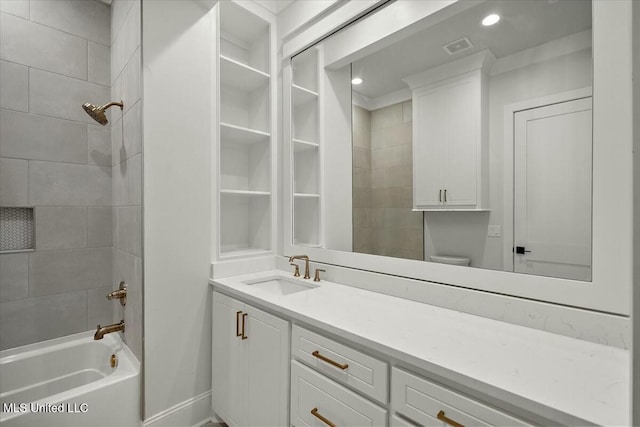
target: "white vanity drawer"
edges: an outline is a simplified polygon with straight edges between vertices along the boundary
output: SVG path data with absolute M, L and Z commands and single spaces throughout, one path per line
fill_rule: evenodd
M 441 386 L 397 368 L 393 368 L 391 376 L 391 406 L 393 410 L 424 426 L 436 426 L 457 425 L 446 420 L 450 420 L 464 426 L 527 426 L 525 422 L 452 391 Z M 440 412 L 446 419 L 437 419 Z
M 362 397 L 296 361 L 292 361 L 291 368 L 291 425 L 296 426 L 322 426 L 326 427 L 335 426 L 343 427 L 352 426 L 386 426 L 387 411 Z
M 388 364 L 327 338 L 298 326 L 294 325 L 292 329 L 292 356 L 303 361 L 317 370 L 341 383 L 346 384 L 380 402 L 386 404 L 388 400 Z

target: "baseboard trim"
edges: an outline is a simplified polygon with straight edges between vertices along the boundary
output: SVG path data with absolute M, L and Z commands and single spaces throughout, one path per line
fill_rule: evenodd
M 208 391 L 185 401 L 154 415 L 143 422 L 143 427 L 174 427 L 178 426 L 191 427 L 198 427 L 203 425 L 210 421 L 217 422 L 221 422 L 212 414 L 211 403 L 211 391 Z

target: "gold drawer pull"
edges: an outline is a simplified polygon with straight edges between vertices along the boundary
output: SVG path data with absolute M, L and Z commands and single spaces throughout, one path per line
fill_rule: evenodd
M 319 419 L 323 422 L 330 427 L 337 427 L 336 425 L 320 414 L 318 412 L 318 408 L 313 408 L 310 412 L 311 412 L 311 414 Z
M 463 425 L 445 416 L 445 412 L 441 409 L 437 415 L 437 418 L 447 424 L 448 424 L 453 427 L 464 427 Z
M 236 316 L 236 337 L 240 337 L 241 335 L 239 328 L 239 315 L 242 314 L 242 311 L 237 311 Z
M 321 355 L 317 350 L 312 353 L 313 356 L 342 370 L 343 370 L 347 369 L 349 365 L 347 364 L 341 364 L 330 359 L 325 356 Z

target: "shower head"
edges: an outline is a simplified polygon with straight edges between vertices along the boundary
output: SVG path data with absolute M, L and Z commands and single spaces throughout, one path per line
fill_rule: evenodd
M 102 106 L 97 106 L 90 103 L 86 103 L 82 106 L 85 111 L 96 121 L 102 125 L 106 125 L 108 122 L 105 112 L 107 109 L 113 106 L 119 106 L 122 111 L 123 107 L 123 102 L 121 101 L 119 102 L 111 102 Z

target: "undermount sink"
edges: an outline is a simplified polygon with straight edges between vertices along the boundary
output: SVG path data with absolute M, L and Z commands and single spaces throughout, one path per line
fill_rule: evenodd
M 318 287 L 319 285 L 307 282 L 306 283 L 301 280 L 292 279 L 280 276 L 272 276 L 272 277 L 256 279 L 243 282 L 243 283 L 252 287 L 266 291 L 273 294 L 282 295 L 287 295 L 312 289 Z

